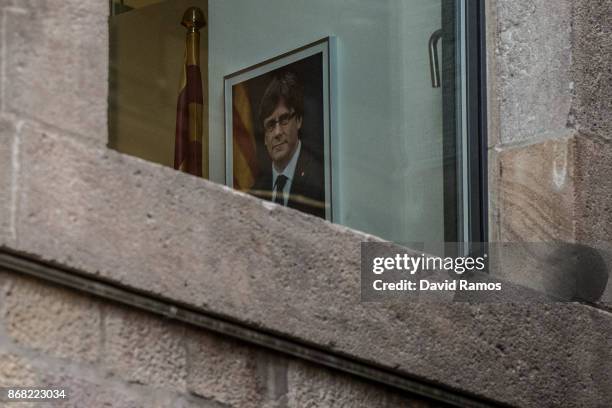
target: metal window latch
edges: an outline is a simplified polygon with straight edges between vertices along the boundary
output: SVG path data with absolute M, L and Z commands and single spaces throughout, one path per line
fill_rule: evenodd
M 439 88 L 441 85 L 440 73 L 438 53 L 438 43 L 442 36 L 442 28 L 432 33 L 429 40 L 429 58 L 431 78 L 433 88 Z

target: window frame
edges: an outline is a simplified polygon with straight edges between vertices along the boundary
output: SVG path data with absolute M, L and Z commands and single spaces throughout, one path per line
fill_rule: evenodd
M 462 243 L 463 252 L 468 253 L 481 246 L 472 243 L 488 242 L 488 213 L 487 158 L 486 63 L 485 14 L 484 0 L 442 0 L 442 65 L 443 118 L 444 224 L 444 240 L 448 243 Z
M 468 182 L 471 190 L 468 192 L 470 212 L 467 235 L 470 243 L 488 242 L 489 237 L 488 202 L 488 148 L 487 125 L 486 40 L 485 0 L 463 0 L 466 18 L 465 36 L 466 42 L 466 86 L 467 94 L 465 99 L 467 116 L 468 161 Z

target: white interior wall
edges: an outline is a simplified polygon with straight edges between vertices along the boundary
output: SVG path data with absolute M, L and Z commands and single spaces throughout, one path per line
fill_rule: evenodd
M 335 175 L 334 221 L 394 241 L 443 241 L 442 148 L 442 109 L 441 90 L 431 88 L 428 60 L 428 40 L 431 33 L 440 27 L 440 0 L 257 0 L 209 0 L 209 77 L 211 180 L 224 183 L 224 127 L 223 76 L 331 35 L 337 38 L 337 114 L 338 132 L 332 140 L 332 159 L 337 170 Z

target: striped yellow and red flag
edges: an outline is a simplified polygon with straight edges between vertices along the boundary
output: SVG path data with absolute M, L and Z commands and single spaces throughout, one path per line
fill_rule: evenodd
M 194 175 L 207 177 L 207 169 L 204 169 L 206 174 L 203 175 L 202 157 L 203 145 L 202 141 L 203 121 L 203 98 L 201 74 L 199 63 L 199 44 L 200 36 L 198 31 L 203 21 L 203 14 L 198 10 L 194 11 L 191 9 L 186 12 L 182 23 L 188 30 L 186 40 L 183 69 L 177 105 L 177 109 L 175 139 L 174 168 Z
M 233 166 L 234 188 L 244 191 L 249 190 L 253 185 L 258 172 L 255 137 L 252 115 L 251 102 L 248 95 L 247 88 L 245 83 L 241 83 L 233 87 L 233 149 Z

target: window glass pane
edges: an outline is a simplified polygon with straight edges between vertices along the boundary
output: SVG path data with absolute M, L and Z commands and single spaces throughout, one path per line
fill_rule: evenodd
M 110 146 L 118 150 L 169 166 L 176 165 L 177 116 L 185 118 L 187 142 L 195 130 L 201 134 L 201 172 L 211 180 L 397 242 L 434 242 L 462 240 L 470 202 L 462 199 L 470 183 L 462 166 L 466 164 L 465 97 L 461 3 L 453 0 L 324 0 L 290 1 L 283 0 L 133 1 L 112 1 L 111 46 Z M 192 88 L 183 81 L 184 56 L 188 30 L 180 24 L 185 11 L 194 5 L 202 10 L 206 25 L 199 29 L 199 70 L 201 77 L 202 100 L 186 95 L 185 113 L 177 105 L 181 92 Z M 193 113 L 201 114 L 201 124 L 194 124 Z

